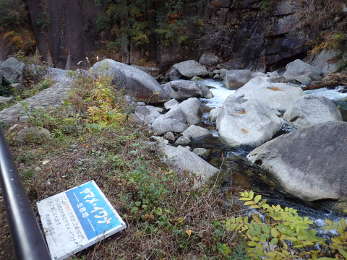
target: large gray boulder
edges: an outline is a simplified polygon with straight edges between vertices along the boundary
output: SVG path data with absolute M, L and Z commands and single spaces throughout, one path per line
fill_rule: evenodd
M 297 81 L 305 85 L 308 85 L 311 81 L 316 80 L 318 80 L 322 78 L 322 71 L 318 68 L 307 63 L 299 59 L 287 64 L 285 73 L 282 75 L 289 81 Z
M 23 80 L 23 76 L 25 65 L 23 62 L 19 61 L 15 58 L 11 57 L 6 60 L 0 64 L 0 75 L 9 83 L 21 83 Z
M 330 121 L 342 121 L 342 117 L 340 112 L 334 102 L 324 97 L 321 97 L 309 95 L 306 95 L 299 98 L 293 105 L 290 109 L 288 109 L 284 115 L 284 119 L 292 123 L 295 127 L 300 128 L 309 127 L 320 123 L 324 123 Z
M 190 139 L 194 139 L 206 137 L 211 136 L 211 134 L 208 129 L 199 126 L 193 125 L 192 125 L 186 129 L 182 134 L 183 136 L 188 138 Z
M 311 64 L 315 67 L 319 69 L 325 75 L 332 73 L 337 72 L 341 64 L 340 63 L 338 57 L 342 54 L 334 50 L 323 50 L 318 54 L 314 57 Z
M 248 155 L 248 159 L 252 162 L 257 164 L 271 173 L 273 178 L 277 180 L 285 191 L 294 196 L 307 201 L 311 201 L 329 199 L 339 199 L 343 200 L 347 199 L 347 162 L 346 158 L 347 150 L 347 122 L 328 122 L 307 128 L 301 129 L 285 135 L 276 138 L 255 149 Z
M 198 178 L 193 186 L 197 187 L 206 182 L 212 177 L 219 172 L 219 170 L 204 160 L 196 154 L 190 151 L 189 148 L 181 147 L 182 146 L 175 147 L 162 143 L 158 143 L 159 149 L 164 156 L 163 161 L 175 169 L 181 172 L 186 171 L 195 174 Z
M 233 95 L 237 96 L 244 95 L 244 97 L 251 100 L 255 100 L 271 108 L 279 111 L 284 112 L 299 98 L 304 94 L 301 88 L 291 84 L 285 83 L 272 83 L 270 78 L 264 77 L 257 77 L 252 79 L 246 84 L 242 87 L 237 90 Z
M 156 119 L 153 121 L 152 126 L 153 131 L 158 135 L 161 135 L 170 132 L 180 133 L 184 131 L 188 126 L 184 113 L 178 108 L 176 109 L 172 109 L 168 112 L 165 114 L 160 116 Z
M 252 71 L 246 69 L 244 70 L 229 70 L 225 71 L 224 78 L 224 83 L 226 87 L 232 89 L 236 89 L 241 87 L 249 81 L 252 77 Z
M 183 113 L 185 116 L 186 120 L 189 125 L 192 125 L 200 123 L 201 119 L 201 111 L 200 106 L 201 108 L 201 103 L 199 99 L 197 98 L 190 98 L 180 103 L 179 108 Z
M 164 108 L 168 110 L 169 110 L 179 104 L 179 102 L 177 100 L 173 99 L 170 100 L 164 103 Z
M 179 100 L 183 100 L 192 97 L 210 97 L 213 95 L 210 91 L 207 86 L 201 85 L 197 82 L 196 81 L 184 80 L 176 80 L 162 85 L 162 87 L 169 97 L 173 99 Z
M 198 98 L 190 98 L 177 105 L 172 108 L 165 114 L 158 117 L 152 124 L 152 128 L 155 133 L 159 135 L 163 134 L 167 132 L 173 132 L 180 133 L 184 131 L 189 125 L 193 125 L 199 123 L 201 119 L 201 113 L 200 108 L 201 104 Z
M 192 78 L 195 76 L 207 76 L 208 74 L 208 72 L 205 66 L 201 65 L 201 64 L 194 60 L 188 60 L 173 65 L 173 68 L 177 70 L 181 75 L 187 78 Z
M 238 96 L 230 95 L 225 101 L 218 115 L 216 124 L 220 136 L 224 142 L 233 147 L 245 145 L 250 146 L 257 146 L 271 139 L 280 129 L 283 121 L 276 115 L 276 111 L 256 100 L 248 99 L 243 96 Z
M 172 67 L 171 67 L 169 71 L 167 71 L 167 74 L 166 72 L 165 77 L 171 81 L 176 80 L 178 80 L 182 78 L 183 77 L 178 71 L 178 70 Z
M 133 96 L 139 101 L 143 101 L 149 103 L 161 103 L 170 99 L 163 90 L 159 83 L 152 76 L 145 72 L 132 66 L 127 65 L 110 59 L 106 59 L 96 63 L 91 67 L 90 72 L 99 76 L 106 76 L 111 78 L 116 87 L 122 88 L 126 90 L 127 94 Z

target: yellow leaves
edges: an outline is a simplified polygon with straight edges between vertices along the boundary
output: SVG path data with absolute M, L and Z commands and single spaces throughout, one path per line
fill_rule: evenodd
M 78 108 L 80 110 L 87 116 L 86 121 L 98 127 L 94 129 L 107 127 L 112 126 L 117 126 L 126 120 L 126 116 L 121 110 L 117 102 L 114 92 L 114 90 L 109 79 L 104 78 L 100 78 L 96 79 L 88 78 L 90 79 L 83 79 L 82 82 L 78 82 L 76 89 L 71 95 L 70 99 Z
M 24 29 L 20 29 L 22 30 L 14 31 L 14 30 L 3 33 L 0 37 L 5 40 L 8 44 L 14 45 L 16 48 L 21 50 L 25 52 L 29 49 L 31 49 L 35 46 L 35 42 L 33 34 L 31 31 Z
M 259 195 L 253 196 L 255 195 L 253 191 L 245 191 L 240 193 L 240 200 L 247 201 L 243 204 L 252 208 L 260 208 L 262 205 L 261 201 L 262 197 L 263 196 Z
M 193 231 L 189 229 L 185 231 L 188 236 L 190 237 L 192 235 Z
M 240 195 L 240 200 L 245 201 L 252 200 L 254 197 L 254 192 L 252 191 L 243 191 L 245 192 L 241 192 Z
M 255 203 L 259 203 L 262 198 L 262 196 L 260 195 L 256 195 L 254 199 Z

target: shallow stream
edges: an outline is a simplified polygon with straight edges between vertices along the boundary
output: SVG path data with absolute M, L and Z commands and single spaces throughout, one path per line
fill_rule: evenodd
M 264 195 L 269 194 L 266 198 L 270 203 L 296 208 L 300 214 L 310 217 L 314 220 L 318 228 L 319 232 L 327 233 L 319 228 L 323 223 L 323 219 L 339 220 L 339 216 L 332 212 L 324 209 L 324 206 L 318 209 L 304 204 L 300 201 L 293 199 L 289 199 L 278 193 L 270 193 L 264 190 Z M 234 161 L 238 156 L 242 161 L 254 147 L 250 147 L 228 148 L 227 146 L 223 146 L 218 137 L 218 133 L 215 129 L 210 130 L 213 136 L 210 147 L 205 148 L 211 148 L 214 144 L 220 146 L 216 149 L 220 151 L 212 155 L 210 159 L 211 163 L 217 166 L 215 161 L 216 157 L 222 157 L 226 160 Z M 210 79 L 200 80 L 199 83 L 209 87 L 214 96 L 212 99 L 201 99 L 203 103 L 211 109 L 221 107 L 227 97 L 236 91 L 225 88 L 223 82 Z M 318 96 L 322 96 L 334 101 L 338 106 L 343 116 L 345 122 L 347 120 L 347 87 L 340 86 L 332 89 L 325 88 L 313 90 L 304 91 L 304 93 Z M 244 176 L 232 175 L 234 179 L 226 182 L 229 186 L 242 185 L 238 189 L 247 188 L 248 183 L 255 183 L 249 180 L 247 185 L 247 180 L 244 180 Z M 215 124 L 208 121 L 208 112 L 203 115 L 204 123 L 210 127 Z M 245 163 L 242 168 L 249 167 Z M 222 189 L 227 190 L 227 186 Z M 208 146 L 210 144 L 204 144 Z

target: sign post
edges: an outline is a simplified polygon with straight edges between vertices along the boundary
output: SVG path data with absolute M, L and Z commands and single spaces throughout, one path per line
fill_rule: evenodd
M 45 235 L 52 258 L 57 260 L 64 259 L 126 228 L 126 225 L 94 181 L 90 181 L 86 183 L 38 202 L 37 205 Z

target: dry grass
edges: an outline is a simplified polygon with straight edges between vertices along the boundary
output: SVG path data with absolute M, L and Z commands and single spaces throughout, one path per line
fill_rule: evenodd
M 101 242 L 78 254 L 75 259 L 182 259 L 194 256 L 216 259 L 225 258 L 220 248 L 224 244 L 234 249 L 239 243 L 238 239 L 231 233 L 224 229 L 223 220 L 233 215 L 233 209 L 225 205 L 222 191 L 216 187 L 203 187 L 193 191 L 194 177 L 188 174 L 178 174 L 160 162 L 160 155 L 148 148 L 148 132 L 129 120 L 117 126 L 95 129 L 88 128 L 88 124 L 80 116 L 77 121 L 66 120 L 67 113 L 62 110 L 49 115 L 37 113 L 33 122 L 49 129 L 54 135 L 53 139 L 44 144 L 20 144 L 10 140 L 10 147 L 20 174 L 34 209 L 37 201 L 88 181 L 95 180 L 112 204 L 128 224 L 128 229 Z M 11 259 L 12 249 L 6 218 L 1 220 L 0 259 Z M 243 255 L 242 248 L 234 254 Z M 0 213 L 3 217 L 4 212 L 1 207 Z

